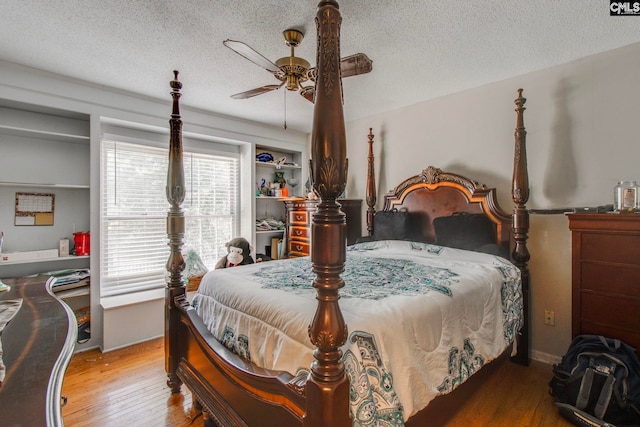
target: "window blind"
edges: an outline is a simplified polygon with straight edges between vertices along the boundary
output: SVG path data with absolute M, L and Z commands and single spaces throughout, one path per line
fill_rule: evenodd
M 169 254 L 166 226 L 166 218 L 169 206 L 165 195 L 168 149 L 105 139 L 102 141 L 101 262 L 101 296 L 109 296 L 157 288 L 165 286 L 165 267 Z M 184 250 L 194 249 L 207 267 L 211 270 L 218 259 L 226 253 L 225 243 L 237 235 L 239 225 L 238 210 L 239 173 L 237 156 L 215 155 L 185 150 L 184 157 L 186 197 L 183 205 L 186 229 Z

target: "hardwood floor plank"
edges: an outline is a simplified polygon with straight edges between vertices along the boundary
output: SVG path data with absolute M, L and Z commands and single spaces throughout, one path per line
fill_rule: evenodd
M 164 340 L 160 338 L 103 354 L 97 349 L 73 355 L 63 382 L 62 394 L 68 398 L 67 405 L 61 410 L 66 427 L 119 427 L 127 425 L 143 426 L 190 427 L 204 427 L 202 415 L 192 420 L 192 395 L 184 386 L 179 394 L 173 395 L 166 384 L 166 374 L 164 370 Z M 550 366 L 539 362 L 532 362 L 531 366 L 525 367 L 506 361 L 488 377 L 486 381 L 442 427 L 572 427 L 572 424 L 560 417 L 552 399 L 549 395 L 547 384 L 552 375 Z

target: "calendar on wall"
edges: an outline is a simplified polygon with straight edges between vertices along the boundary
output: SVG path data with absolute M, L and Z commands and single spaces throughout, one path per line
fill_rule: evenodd
M 15 214 L 15 226 L 53 226 L 54 220 L 55 194 L 31 193 L 16 193 Z

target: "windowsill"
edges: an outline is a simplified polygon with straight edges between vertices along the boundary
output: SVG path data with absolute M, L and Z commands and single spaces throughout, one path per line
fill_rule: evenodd
M 141 304 L 165 298 L 165 288 L 159 288 L 159 289 L 137 292 L 129 294 L 120 295 L 105 297 L 101 298 L 100 303 L 104 310 L 119 308 L 131 305 Z

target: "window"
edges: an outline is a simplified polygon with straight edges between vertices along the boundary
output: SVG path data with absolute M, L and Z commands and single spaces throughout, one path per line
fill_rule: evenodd
M 109 296 L 157 288 L 165 286 L 165 269 L 170 250 L 167 244 L 166 218 L 169 207 L 165 194 L 168 150 L 140 144 L 103 139 L 102 144 L 101 277 L 102 296 Z M 218 259 L 226 253 L 225 243 L 238 234 L 239 223 L 238 212 L 238 196 L 239 188 L 238 155 L 214 155 L 185 150 L 184 158 L 186 195 L 183 207 L 185 214 L 185 249 L 194 249 L 208 268 L 212 269 Z

